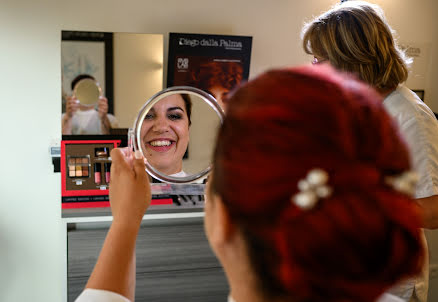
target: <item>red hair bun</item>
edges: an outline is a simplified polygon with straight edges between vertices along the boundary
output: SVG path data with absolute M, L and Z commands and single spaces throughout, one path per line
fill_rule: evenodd
M 227 115 L 218 135 L 214 163 L 213 190 L 221 196 L 233 218 L 241 227 L 247 239 L 253 264 L 260 278 L 260 284 L 267 293 L 288 295 L 303 301 L 372 301 L 386 289 L 397 281 L 418 271 L 422 258 L 422 246 L 419 239 L 420 218 L 410 197 L 396 191 L 385 183 L 384 178 L 410 170 L 409 155 L 404 143 L 382 105 L 382 100 L 372 89 L 350 77 L 339 73 L 327 66 L 305 66 L 296 68 L 269 71 L 242 86 L 231 97 Z M 333 190 L 330 197 L 322 199 L 311 210 L 302 210 L 291 202 L 291 197 L 299 192 L 297 185 L 315 167 L 328 172 L 328 185 Z

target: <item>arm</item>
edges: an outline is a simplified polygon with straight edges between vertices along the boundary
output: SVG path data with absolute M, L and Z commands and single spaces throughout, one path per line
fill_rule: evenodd
M 68 117 L 66 113 L 62 118 L 62 134 L 65 135 L 71 135 L 72 133 L 72 123 L 71 118 Z
M 423 227 L 429 229 L 437 229 L 438 227 L 438 195 L 434 195 L 429 197 L 416 199 L 416 201 L 420 207 L 421 214 L 423 222 Z
M 98 103 L 98 113 L 101 120 L 101 124 L 102 134 L 110 134 L 111 124 L 109 120 L 107 115 L 108 111 L 108 100 L 104 97 L 100 97 Z
M 110 134 L 111 125 L 107 116 L 106 114 L 101 120 L 101 124 L 102 134 Z
M 65 135 L 71 135 L 72 133 L 72 118 L 76 111 L 78 110 L 79 106 L 79 101 L 75 98 L 70 96 L 67 100 L 66 107 L 66 111 L 62 118 L 62 134 Z
M 419 179 L 415 194 L 416 201 L 419 206 L 424 229 L 425 228 L 432 229 L 438 228 L 438 185 L 438 147 L 438 142 L 436 138 L 438 134 L 438 125 L 435 117 L 428 107 L 420 101 L 418 101 L 414 111 L 408 106 L 395 116 L 400 128 L 402 134 L 403 134 L 410 149 L 412 162 L 414 170 L 418 173 Z
M 151 198 L 150 185 L 145 170 L 143 156 L 136 154 L 136 159 L 125 156 L 120 149 L 115 149 L 110 153 L 113 161 L 111 172 L 110 196 L 111 208 L 113 215 L 113 221 L 106 238 L 96 264 L 85 288 L 101 289 L 115 292 L 124 296 L 133 301 L 135 296 L 135 249 L 136 239 L 142 218 L 146 210 L 150 203 Z

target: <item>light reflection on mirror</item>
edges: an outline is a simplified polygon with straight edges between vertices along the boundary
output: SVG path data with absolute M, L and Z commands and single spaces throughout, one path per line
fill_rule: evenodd
M 102 92 L 102 97 L 107 100 L 107 105 L 102 105 L 103 114 L 98 115 L 92 112 L 95 123 L 102 122 L 101 116 L 108 115 L 110 124 L 109 133 L 105 133 L 101 125 L 90 130 L 83 124 L 88 122 L 90 111 L 86 118 L 75 118 L 71 120 L 71 124 L 78 124 L 71 131 L 67 131 L 63 128 L 63 134 L 120 134 L 127 133 L 127 129 L 132 126 L 132 120 L 143 103 L 154 94 L 162 89 L 163 73 L 163 35 L 149 34 L 68 31 L 67 31 L 62 31 L 61 50 L 62 85 L 62 112 L 66 113 L 66 101 L 73 96 L 72 80 L 80 74 L 91 75 L 100 85 Z M 67 115 L 63 114 L 63 126 Z M 94 111 L 98 110 L 97 106 L 93 106 Z
M 148 101 L 140 112 L 135 124 L 136 144 L 152 167 L 158 172 L 167 177 L 178 178 L 177 184 L 180 180 L 185 179 L 190 182 L 200 175 L 204 175 L 209 172 L 216 133 L 223 118 L 223 112 L 216 100 L 205 92 L 191 88 L 203 94 L 186 91 L 174 87 L 169 88 Z M 170 89 L 175 91 L 164 92 Z M 163 180 L 160 176 L 158 179 Z

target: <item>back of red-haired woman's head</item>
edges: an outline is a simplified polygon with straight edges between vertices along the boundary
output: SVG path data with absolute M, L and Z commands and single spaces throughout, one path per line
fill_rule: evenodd
M 367 86 L 351 78 L 336 72 L 328 66 L 304 66 L 296 68 L 270 71 L 245 84 L 232 95 L 226 117 L 218 135 L 215 152 L 212 191 L 221 196 L 233 220 L 240 226 L 248 244 L 250 256 L 260 280 L 260 285 L 266 294 L 291 296 L 300 301 L 372 301 L 387 288 L 397 281 L 418 271 L 422 261 L 423 250 L 419 238 L 419 216 L 412 200 L 387 184 L 385 178 L 398 175 L 410 169 L 408 152 L 390 118 L 386 113 L 377 94 Z M 307 173 L 316 168 L 326 171 L 329 177 L 327 184 L 333 192 L 328 198 L 320 198 L 312 209 L 304 210 L 293 204 L 292 197 L 299 193 L 298 182 L 306 177 Z

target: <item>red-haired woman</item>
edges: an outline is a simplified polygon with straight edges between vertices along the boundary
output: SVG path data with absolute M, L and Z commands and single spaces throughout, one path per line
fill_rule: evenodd
M 375 92 L 363 84 L 339 74 L 327 66 L 307 66 L 298 68 L 269 71 L 239 88 L 231 97 L 227 115 L 219 131 L 213 161 L 214 168 L 208 185 L 205 209 L 205 229 L 210 245 L 223 266 L 231 289 L 229 300 L 239 302 L 277 301 L 314 302 L 352 302 L 399 301 L 395 296 L 381 294 L 397 281 L 418 272 L 423 260 L 423 247 L 419 238 L 420 219 L 415 205 L 410 196 L 415 187 L 415 178 L 410 171 L 409 154 Z M 113 164 L 110 197 L 114 219 L 95 268 L 79 301 L 97 301 L 106 295 L 122 301 L 134 298 L 135 278 L 134 272 L 136 235 L 150 198 L 150 191 L 141 154 L 135 159 L 125 158 L 119 148 L 112 151 Z

